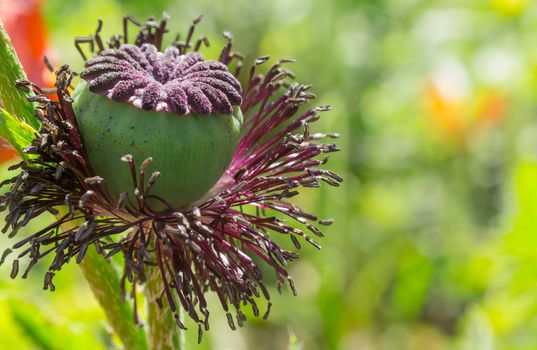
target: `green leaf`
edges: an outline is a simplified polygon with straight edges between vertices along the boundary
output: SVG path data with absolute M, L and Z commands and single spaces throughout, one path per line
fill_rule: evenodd
M 14 49 L 1 20 L 0 21 L 0 101 L 4 108 L 17 118 L 36 129 L 39 127 L 39 123 L 35 117 L 33 105 L 27 99 L 27 94 L 22 91 L 15 86 L 17 80 L 26 79 L 26 75 L 18 59 Z
M 105 344 L 101 340 L 95 330 L 90 327 L 87 328 L 80 324 L 74 326 L 72 321 L 67 322 L 60 317 L 52 317 L 47 313 L 51 310 L 41 309 L 39 304 L 31 301 L 20 299 L 14 297 L 10 301 L 7 307 L 2 310 L 9 313 L 14 323 L 27 341 L 32 343 L 32 349 L 51 350 L 84 349 L 105 349 Z M 98 330 L 105 330 L 102 325 L 96 325 Z
M 0 136 L 11 144 L 23 158 L 27 158 L 29 156 L 22 151 L 26 146 L 30 145 L 35 136 L 36 130 L 31 126 L 22 121 L 18 120 L 4 109 L 0 108 Z

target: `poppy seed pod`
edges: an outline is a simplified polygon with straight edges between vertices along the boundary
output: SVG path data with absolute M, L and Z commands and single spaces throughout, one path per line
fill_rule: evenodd
M 123 44 L 118 48 L 105 50 L 85 63 L 85 70 L 80 73 L 84 81 L 78 85 L 73 94 L 73 108 L 87 157 L 96 174 L 105 179 L 104 186 L 116 202 L 122 193 L 127 193 L 132 207 L 136 201 L 131 191 L 132 183 L 130 171 L 120 160 L 124 155 L 130 155 L 137 160 L 152 159 L 148 171 L 158 171 L 158 179 L 152 188 L 148 206 L 155 211 L 183 207 L 197 200 L 215 184 L 228 166 L 238 141 L 242 122 L 240 84 L 223 63 L 205 60 L 199 52 L 181 53 L 174 45 L 161 52 L 152 44 L 144 44 L 140 47 L 130 44 Z

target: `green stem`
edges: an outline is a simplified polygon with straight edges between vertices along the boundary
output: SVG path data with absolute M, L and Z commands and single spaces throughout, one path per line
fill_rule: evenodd
M 162 310 L 157 304 L 156 299 L 161 296 L 163 288 L 162 278 L 157 267 L 148 267 L 146 270 L 146 276 L 145 293 L 148 305 L 149 347 L 150 350 L 178 350 L 185 349 L 184 342 L 184 332 L 181 332 L 174 319 L 166 298 L 162 298 Z
M 92 245 L 89 249 L 80 265 L 80 267 L 94 295 L 105 312 L 109 322 L 115 332 L 121 340 L 127 350 L 147 350 L 148 348 L 145 333 L 143 329 L 135 324 L 132 307 L 128 302 L 122 298 L 121 293 L 120 280 L 117 273 L 112 265 L 103 258 Z
M 124 345 L 126 350 L 148 350 L 146 335 L 143 328 L 137 326 L 134 321 L 134 313 L 130 304 L 122 298 L 121 282 L 117 272 L 112 265 L 102 255 L 97 252 L 96 248 L 92 245 L 88 249 L 87 253 L 79 266 L 91 289 L 95 297 L 103 309 L 112 328 Z M 80 223 L 72 222 L 64 225 L 63 230 L 70 229 L 75 225 Z M 67 207 L 62 210 L 67 213 Z

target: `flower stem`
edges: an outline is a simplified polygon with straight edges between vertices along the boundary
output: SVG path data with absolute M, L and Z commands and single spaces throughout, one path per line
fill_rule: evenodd
M 155 300 L 161 296 L 163 288 L 162 278 L 157 267 L 148 267 L 146 270 L 146 276 L 145 293 L 148 307 L 149 345 L 149 350 L 185 350 L 184 341 L 184 332 L 181 332 L 174 319 L 166 298 L 162 298 L 162 307 L 161 309 Z M 181 312 L 181 308 L 178 310 Z
M 126 350 L 148 350 L 146 335 L 143 328 L 137 326 L 134 321 L 134 313 L 131 305 L 122 296 L 120 279 L 112 264 L 107 261 L 102 255 L 97 252 L 96 248 L 92 245 L 88 249 L 86 254 L 80 265 L 81 270 L 91 289 L 95 297 L 103 309 L 112 328 L 122 342 Z M 72 222 L 62 226 L 62 230 L 67 230 L 77 223 Z M 62 209 L 66 212 L 67 208 Z
M 145 333 L 143 329 L 134 323 L 132 308 L 127 301 L 122 298 L 121 293 L 120 280 L 117 273 L 111 264 L 104 259 L 103 256 L 98 253 L 94 247 L 90 247 L 80 266 L 85 277 L 96 298 L 103 309 L 114 331 L 122 341 L 126 349 L 131 350 L 147 350 L 148 348 Z

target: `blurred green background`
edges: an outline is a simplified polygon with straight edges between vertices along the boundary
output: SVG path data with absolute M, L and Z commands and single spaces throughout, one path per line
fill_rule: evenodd
M 322 252 L 304 244 L 299 261 L 290 266 L 299 294 L 297 298 L 287 289 L 281 296 L 273 289 L 274 306 L 268 322 L 250 317 L 245 327 L 234 332 L 228 328 L 224 313 L 214 304 L 210 329 L 201 345 L 195 346 L 196 331 L 188 332 L 189 349 L 239 350 L 244 349 L 533 349 L 537 348 L 537 85 L 537 2 L 520 0 L 339 0 L 209 1 L 44 0 L 41 7 L 49 37 L 49 57 L 57 65 L 66 63 L 79 70 L 83 63 L 73 45 L 73 36 L 93 33 L 97 18 L 103 18 L 106 37 L 120 30 L 122 16 L 127 12 L 141 19 L 167 11 L 172 15 L 171 30 L 185 32 L 194 17 L 205 15 L 197 33 L 209 35 L 214 53 L 225 43 L 220 33 L 227 29 L 235 35 L 235 49 L 245 54 L 249 63 L 259 55 L 297 58 L 292 67 L 299 81 L 313 84 L 320 104 L 331 104 L 335 108 L 314 125 L 314 131 L 341 132 L 339 143 L 344 152 L 333 155 L 328 165 L 346 179 L 341 187 L 307 191 L 296 201 L 305 209 L 336 219 L 321 242 Z M 41 275 L 36 269 L 27 280 L 9 280 L 10 263 L 0 267 L 0 343 L 2 349 L 117 349 L 116 339 L 111 338 L 102 313 L 75 265 L 56 275 L 57 292 L 43 292 Z M 1 247 L 13 243 L 2 238 Z M 27 1 L 0 0 L 15 3 Z

